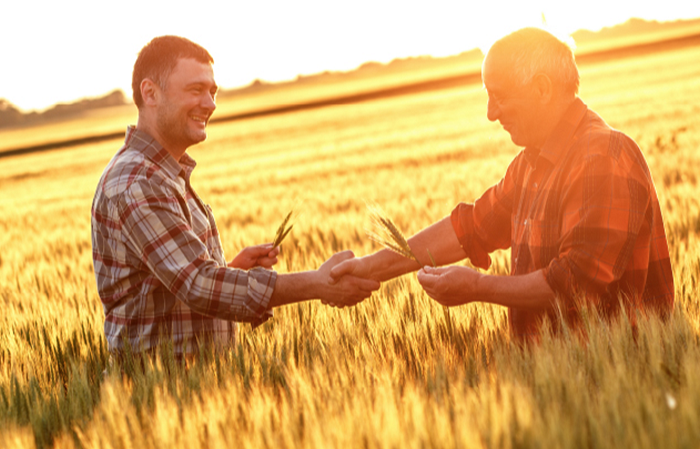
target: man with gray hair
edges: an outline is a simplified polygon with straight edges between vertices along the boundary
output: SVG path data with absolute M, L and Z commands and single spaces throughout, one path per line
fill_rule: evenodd
M 482 67 L 482 81 L 488 93 L 487 118 L 500 123 L 516 145 L 524 147 L 507 168 L 504 177 L 472 204 L 459 203 L 450 215 L 408 239 L 413 252 L 427 265 L 430 251 L 438 265 L 450 264 L 468 257 L 473 265 L 487 270 L 491 262 L 489 253 L 497 249 L 511 249 L 510 276 L 487 275 L 464 266 L 425 267 L 386 249 L 365 257 L 346 261 L 331 270 L 334 279 L 349 274 L 383 281 L 419 269 L 418 279 L 428 295 L 447 307 L 478 301 L 508 306 L 510 331 L 517 340 L 537 338 L 541 321 L 547 317 L 557 325 L 560 316 L 575 325 L 581 301 L 598 309 L 604 317 L 618 314 L 621 303 L 627 310 L 655 311 L 665 316 L 673 309 L 674 289 L 668 247 L 656 191 L 644 157 L 633 140 L 610 127 L 578 98 L 579 76 L 571 48 L 546 31 L 526 27 L 497 41 L 487 54 Z

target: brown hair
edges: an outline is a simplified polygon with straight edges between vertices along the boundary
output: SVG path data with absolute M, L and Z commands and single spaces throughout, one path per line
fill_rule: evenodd
M 133 100 L 139 109 L 143 104 L 143 99 L 141 95 L 141 82 L 147 78 L 152 80 L 164 89 L 169 76 L 180 58 L 190 58 L 203 63 L 214 63 L 213 59 L 206 49 L 195 43 L 183 37 L 167 35 L 154 38 L 140 50 L 134 66 L 132 80 Z

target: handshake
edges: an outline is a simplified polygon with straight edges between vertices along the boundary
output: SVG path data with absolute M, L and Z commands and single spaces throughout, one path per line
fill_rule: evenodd
M 385 249 L 365 257 L 356 258 L 351 250 L 335 253 L 316 270 L 278 275 L 270 305 L 275 307 L 311 299 L 320 299 L 323 304 L 333 307 L 343 308 L 347 306 L 353 306 L 366 299 L 380 287 L 380 281 L 384 281 L 400 275 L 419 270 L 418 279 L 428 295 L 443 305 L 452 306 L 468 303 L 470 287 L 476 284 L 479 273 L 464 266 L 453 266 L 440 268 L 424 266 L 416 259 L 408 258 L 393 251 Z M 270 243 L 246 248 L 228 265 L 233 268 L 249 269 L 257 266 L 269 269 L 276 263 L 279 250 Z M 439 263 L 449 263 L 450 256 L 437 253 Z
M 380 282 L 367 274 L 358 274 L 358 260 L 350 250 L 336 253 L 323 263 L 317 270 L 278 275 L 274 291 L 271 300 L 271 306 L 274 307 L 310 299 L 320 299 L 322 303 L 334 307 L 342 308 L 348 306 L 353 306 L 367 298 L 380 287 Z M 247 269 L 258 267 L 270 269 L 276 264 L 279 253 L 279 248 L 269 243 L 245 248 L 227 265 L 232 268 Z
M 322 303 L 334 307 L 352 306 L 367 298 L 380 287 L 380 283 L 398 276 L 419 270 L 417 279 L 428 295 L 444 306 L 455 306 L 485 299 L 477 287 L 485 276 L 474 270 L 464 266 L 437 267 L 460 261 L 466 256 L 452 227 L 450 216 L 440 220 L 407 240 L 390 219 L 383 215 L 377 207 L 370 210 L 377 232 L 370 233 L 370 238 L 386 248 L 373 254 L 356 259 L 352 251 L 344 251 L 334 254 L 315 271 L 311 271 L 279 275 L 269 304 L 273 307 L 311 299 L 320 299 Z M 279 228 L 273 243 L 246 248 L 230 263 L 229 267 L 247 269 L 257 266 L 269 269 L 276 263 L 279 252 L 278 245 L 291 228 L 286 228 L 291 212 Z

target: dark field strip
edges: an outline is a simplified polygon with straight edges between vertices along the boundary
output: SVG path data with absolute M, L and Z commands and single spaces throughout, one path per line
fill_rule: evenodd
M 463 74 L 384 89 L 290 105 L 215 117 L 211 119 L 209 123 L 221 123 L 294 112 L 330 106 L 363 102 L 392 97 L 476 84 L 481 82 L 480 72 L 473 72 Z M 646 43 L 585 54 L 575 56 L 579 65 L 655 53 L 700 45 L 700 33 L 651 43 Z M 15 148 L 0 152 L 0 158 L 96 143 L 123 138 L 124 131 L 109 133 Z

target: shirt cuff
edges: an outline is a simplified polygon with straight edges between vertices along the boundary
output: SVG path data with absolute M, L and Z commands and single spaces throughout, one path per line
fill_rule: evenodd
M 248 271 L 248 295 L 251 299 L 251 309 L 257 317 L 251 320 L 253 328 L 257 327 L 264 323 L 274 315 L 272 308 L 270 305 L 271 297 L 273 293 L 277 277 L 277 272 L 258 267 L 256 267 Z
M 547 266 L 542 269 L 545 280 L 554 293 L 563 301 L 563 309 L 568 313 L 575 313 L 580 305 L 576 303 L 582 298 L 593 299 L 592 292 L 586 292 L 576 283 L 574 275 L 570 271 L 567 260 L 559 258 L 554 260 Z

